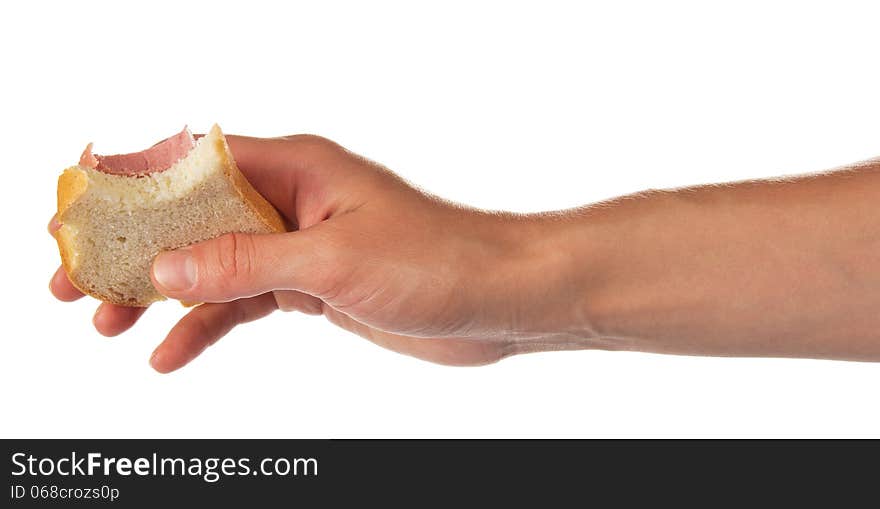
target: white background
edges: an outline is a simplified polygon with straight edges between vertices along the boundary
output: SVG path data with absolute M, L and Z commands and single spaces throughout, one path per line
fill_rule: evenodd
M 584 352 L 533 354 L 481 368 L 444 368 L 384 351 L 315 317 L 280 313 L 237 329 L 184 370 L 163 377 L 146 364 L 152 350 L 184 310 L 173 301 L 154 306 L 131 331 L 113 340 L 98 335 L 89 323 L 97 302 L 56 303 L 45 286 L 60 259 L 45 226 L 55 208 L 55 178 L 91 140 L 104 154 L 141 149 L 187 125 L 201 132 L 217 121 L 227 132 L 264 136 L 309 132 L 322 134 L 389 167 L 440 196 L 482 207 L 526 211 L 564 208 L 643 189 L 820 170 L 880 154 L 879 8 L 842 2 L 713 2 L 529 2 L 270 3 L 232 2 L 83 3 L 6 2 L 0 9 L 0 106 L 4 180 L 2 334 L 0 345 L 1 436 L 43 437 L 758 437 L 880 436 L 880 364 L 801 360 L 690 358 L 630 353 Z

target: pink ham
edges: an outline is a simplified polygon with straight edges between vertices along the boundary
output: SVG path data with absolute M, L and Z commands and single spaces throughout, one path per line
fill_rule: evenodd
M 190 131 L 185 127 L 181 132 L 154 145 L 143 151 L 135 153 L 103 156 L 92 153 L 92 143 L 88 144 L 80 159 L 80 165 L 98 170 L 108 174 L 130 176 L 142 176 L 166 170 L 186 156 L 195 145 L 195 141 Z

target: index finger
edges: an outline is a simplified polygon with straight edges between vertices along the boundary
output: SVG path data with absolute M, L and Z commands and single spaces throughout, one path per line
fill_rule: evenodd
M 328 196 L 337 187 L 336 183 L 346 181 L 346 176 L 351 170 L 351 155 L 334 142 L 314 135 L 296 135 L 273 138 L 261 138 L 233 135 L 227 135 L 226 139 L 238 167 L 252 185 L 287 217 L 292 220 L 297 218 L 295 200 L 297 194 L 304 192 L 316 196 Z

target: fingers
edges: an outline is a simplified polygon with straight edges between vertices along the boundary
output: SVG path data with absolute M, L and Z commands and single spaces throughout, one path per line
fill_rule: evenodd
M 328 158 L 345 155 L 345 151 L 340 146 L 329 140 L 313 135 L 299 135 L 271 138 L 260 138 L 232 135 L 225 135 L 227 142 L 239 167 L 249 177 L 272 173 L 307 170 L 317 164 L 330 162 Z
M 166 338 L 154 351 L 150 360 L 151 366 L 160 373 L 168 373 L 185 365 L 226 334 L 236 325 L 262 318 L 276 309 L 275 299 L 270 293 L 255 297 L 225 303 L 203 304 L 190 311 L 170 332 Z
M 178 250 L 158 254 L 152 266 L 151 277 L 157 290 L 169 297 L 192 302 L 225 302 L 258 295 L 275 290 L 296 290 L 318 296 L 317 293 L 332 273 L 333 257 L 332 243 L 322 241 L 319 226 L 298 232 L 259 235 L 232 233 Z
M 143 307 L 126 307 L 104 302 L 99 305 L 93 318 L 93 323 L 97 331 L 104 336 L 110 337 L 118 335 L 132 327 L 141 316 L 143 315 L 147 308 Z
M 64 267 L 59 267 L 50 279 L 49 288 L 51 293 L 59 300 L 66 302 L 72 302 L 84 296 L 84 294 L 74 287 L 63 268 Z
M 237 165 L 250 183 L 270 202 L 292 221 L 299 219 L 297 213 L 296 197 L 298 189 L 307 188 L 311 194 L 326 194 L 316 188 L 321 187 L 315 177 L 319 175 L 322 181 L 329 181 L 335 173 L 327 170 L 342 167 L 336 161 L 345 154 L 344 150 L 334 143 L 316 136 L 301 135 L 282 138 L 258 138 L 229 135 L 226 139 Z
M 93 318 L 93 323 L 98 332 L 105 336 L 115 336 L 129 329 L 145 312 L 146 308 L 118 306 L 110 303 L 100 303 Z M 73 286 L 63 268 L 59 267 L 51 279 L 49 287 L 52 294 L 58 299 L 65 302 L 71 302 L 81 298 L 85 295 Z

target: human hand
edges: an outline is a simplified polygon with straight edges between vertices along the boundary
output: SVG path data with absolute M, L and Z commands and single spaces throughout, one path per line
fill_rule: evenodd
M 205 302 L 188 312 L 155 350 L 150 364 L 161 373 L 181 368 L 237 325 L 263 317 L 277 309 L 325 316 L 329 321 L 386 348 L 433 362 L 456 365 L 477 365 L 493 362 L 514 353 L 575 346 L 582 334 L 570 326 L 575 306 L 559 288 L 566 288 L 564 249 L 555 249 L 552 230 L 541 218 L 484 212 L 455 205 L 419 191 L 383 167 L 351 153 L 329 140 L 307 135 L 268 139 L 231 136 L 226 137 L 240 168 L 254 187 L 282 213 L 293 231 L 267 235 L 230 234 L 157 256 L 152 269 L 153 284 L 165 296 L 191 302 Z M 103 335 L 114 336 L 130 328 L 146 310 L 101 303 L 94 317 L 94 326 Z M 81 297 L 60 267 L 49 284 L 54 295 L 65 302 Z M 50 233 L 59 227 L 53 218 Z

